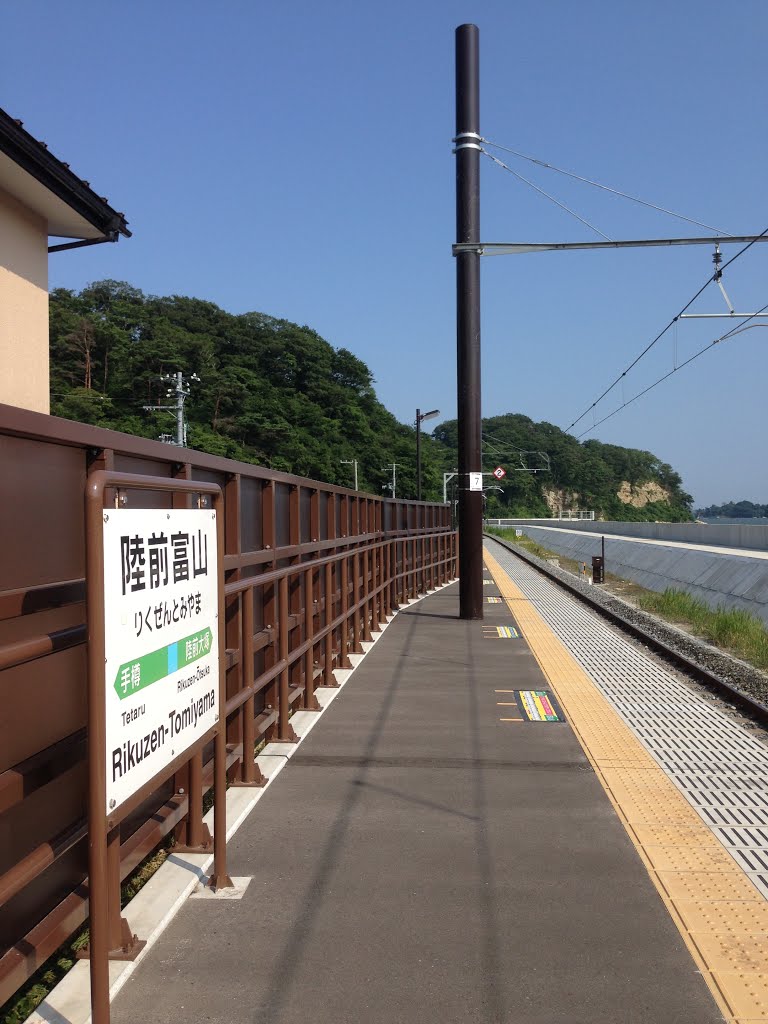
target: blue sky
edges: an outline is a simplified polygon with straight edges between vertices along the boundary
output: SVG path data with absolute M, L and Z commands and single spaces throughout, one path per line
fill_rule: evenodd
M 75 288 L 104 277 L 124 279 L 150 293 L 198 295 L 234 312 L 257 310 L 310 325 L 336 346 L 346 346 L 372 367 L 380 399 L 405 422 L 418 406 L 455 416 L 454 165 L 450 141 L 454 130 L 453 29 L 466 20 L 479 25 L 481 46 L 481 132 L 485 137 L 734 233 L 758 233 L 767 227 L 764 51 L 768 6 L 762 0 L 619 3 L 609 0 L 543 0 L 537 3 L 392 0 L 388 5 L 342 2 L 116 2 L 6 0 L 0 65 L 1 105 L 126 213 L 135 236 L 118 244 L 51 256 L 51 285 Z M 493 257 L 483 261 L 483 415 L 517 411 L 567 427 L 684 304 L 712 272 L 709 248 Z M 725 343 L 587 436 L 652 451 L 678 468 L 697 502 L 768 498 L 763 438 L 768 332 L 755 328 Z M 482 234 L 485 241 L 593 239 L 596 235 L 483 158 Z M 697 234 L 700 230 L 500 154 L 509 164 L 615 238 Z M 723 330 L 700 323 L 681 324 L 625 382 L 626 398 L 674 365 L 687 356 Z M 752 311 L 768 302 L 768 245 L 754 247 L 726 272 L 726 286 L 737 308 Z M 695 307 L 704 313 L 726 309 L 717 289 L 710 286 Z

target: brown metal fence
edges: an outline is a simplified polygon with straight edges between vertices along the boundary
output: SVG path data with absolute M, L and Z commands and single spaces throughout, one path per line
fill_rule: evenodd
M 87 676 L 84 491 L 89 475 L 98 470 L 220 485 L 224 496 L 226 625 L 226 728 L 228 780 L 235 785 L 260 785 L 262 780 L 252 752 L 261 740 L 291 741 L 291 709 L 318 710 L 315 687 L 336 685 L 334 674 L 402 601 L 456 577 L 456 544 L 448 506 L 377 498 L 269 470 L 0 405 L 0 866 L 0 1004 L 6 1001 L 87 917 Z M 207 850 L 212 842 L 202 817 L 203 795 L 213 781 L 213 743 L 193 755 L 120 823 L 120 842 L 108 860 L 116 900 L 120 883 L 170 832 L 185 849 Z M 134 508 L 204 507 L 207 497 L 198 493 L 133 490 L 129 487 L 107 489 L 107 505 Z M 119 929 L 119 906 L 113 906 L 112 922 Z

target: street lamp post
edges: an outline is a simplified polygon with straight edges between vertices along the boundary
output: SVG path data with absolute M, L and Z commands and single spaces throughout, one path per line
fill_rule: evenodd
M 421 500 L 421 425 L 422 421 L 438 416 L 440 411 L 436 409 L 422 414 L 417 407 L 416 414 L 416 472 L 417 494 L 417 500 Z

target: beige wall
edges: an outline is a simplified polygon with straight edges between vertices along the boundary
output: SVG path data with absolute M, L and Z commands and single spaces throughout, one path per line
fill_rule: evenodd
M 8 194 L 0 190 L 0 402 L 44 413 L 50 412 L 49 383 L 48 283 L 47 225 L 44 220 L 23 206 Z

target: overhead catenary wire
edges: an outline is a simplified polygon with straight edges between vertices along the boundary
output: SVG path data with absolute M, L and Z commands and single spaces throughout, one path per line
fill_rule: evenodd
M 580 415 L 565 428 L 567 433 L 591 411 L 594 413 L 596 406 L 609 394 L 661 339 L 705 290 L 717 277 L 713 273 L 693 296 L 626 368 Z M 763 238 L 768 232 L 768 226 L 758 236 L 744 246 L 720 268 L 720 272 L 732 264 L 752 246 L 758 238 Z M 687 364 L 683 363 L 678 369 Z M 594 426 L 600 425 L 595 421 Z
M 565 429 L 569 431 L 591 411 L 593 423 L 589 429 L 576 437 L 581 437 L 625 408 L 722 341 L 748 328 L 748 321 L 761 314 L 768 306 L 746 318 L 735 328 L 713 341 L 681 364 L 677 365 L 677 340 L 675 344 L 674 369 L 628 400 L 624 402 L 624 381 L 627 375 L 662 338 L 713 281 L 719 281 L 723 270 L 734 262 L 758 240 L 763 239 L 768 233 L 768 227 L 750 241 L 708 279 L 690 300 L 597 399 L 593 402 Z M 726 231 L 668 209 L 548 163 L 482 137 L 478 137 L 479 142 L 545 168 L 611 193 L 661 213 L 713 231 L 717 234 L 728 235 Z M 545 197 L 610 243 L 612 240 L 599 229 L 551 195 L 480 146 L 480 152 L 519 180 Z M 606 416 L 598 420 L 595 411 L 596 407 L 616 386 L 620 381 L 622 386 L 622 404 Z
M 537 450 L 529 449 L 524 449 L 510 442 L 504 442 L 498 439 L 488 439 L 487 435 L 483 434 L 482 440 L 486 447 L 483 453 L 485 455 L 503 458 L 511 454 L 516 454 L 520 457 L 531 454 L 540 454 Z
M 483 432 L 482 438 L 487 444 L 500 445 L 503 447 L 510 447 L 515 449 L 520 452 L 529 451 L 516 445 L 512 442 L 503 440 Z
M 721 339 L 715 339 L 688 359 L 677 366 L 666 374 L 603 417 L 593 422 L 585 431 L 575 436 L 579 440 L 638 400 L 643 397 L 656 387 L 688 365 L 716 345 Z
M 587 227 L 607 241 L 613 241 L 610 237 L 553 196 L 510 167 L 501 160 L 481 147 L 479 151 L 499 166 L 513 175 L 513 176 L 539 193 Z
M 483 138 L 481 142 L 491 147 L 508 153 L 541 167 L 558 173 L 639 204 L 645 207 L 695 225 L 709 229 L 718 234 L 726 235 L 731 233 L 675 212 L 650 202 L 577 174 L 563 169 L 552 164 Z
M 759 310 L 745 319 L 738 325 L 719 337 L 714 339 L 680 364 L 676 363 L 673 369 L 659 378 L 650 385 L 629 399 L 625 401 L 615 409 L 600 419 L 595 421 L 593 416 L 593 424 L 580 434 L 576 435 L 577 439 L 581 439 L 597 427 L 619 413 L 662 383 L 720 343 L 748 328 L 748 322 L 768 310 L 768 303 Z M 755 326 L 768 326 L 768 325 L 751 325 Z
M 497 458 L 504 458 L 512 454 L 516 454 L 524 471 L 533 472 L 549 471 L 551 464 L 549 455 L 541 450 L 521 448 L 513 443 L 489 435 L 483 431 L 482 440 L 486 447 L 482 454 L 486 456 L 491 456 Z M 544 466 L 533 468 L 526 465 L 526 456 L 537 456 L 546 466 L 546 471 Z

